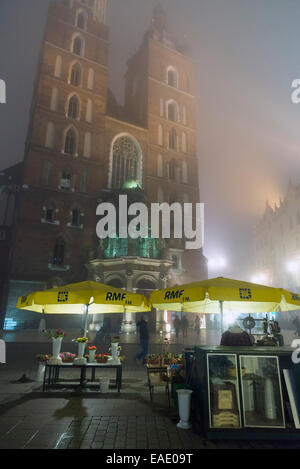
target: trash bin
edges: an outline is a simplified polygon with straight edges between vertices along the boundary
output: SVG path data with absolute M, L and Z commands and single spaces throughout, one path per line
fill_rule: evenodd
M 102 393 L 107 393 L 109 390 L 109 385 L 110 379 L 108 378 L 100 378 L 99 381 L 99 391 Z

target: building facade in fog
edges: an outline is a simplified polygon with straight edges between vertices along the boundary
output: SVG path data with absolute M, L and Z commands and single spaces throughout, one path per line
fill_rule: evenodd
M 254 243 L 255 274 L 253 280 L 275 286 L 287 288 L 296 292 L 300 292 L 300 185 L 296 186 L 289 182 L 288 190 L 284 200 L 281 200 L 279 206 L 272 207 L 267 203 L 264 215 L 255 228 Z
M 30 314 L 17 311 L 15 307 L 17 297 L 36 290 L 88 279 L 137 291 L 147 292 L 153 289 L 207 278 L 206 260 L 200 250 L 185 250 L 185 240 L 119 239 L 100 242 L 96 235 L 96 208 L 100 201 L 115 201 L 119 194 L 127 194 L 130 201 L 161 202 L 199 202 L 198 161 L 196 150 L 196 79 L 193 61 L 185 54 L 181 44 L 167 35 L 166 13 L 159 7 L 155 9 L 152 22 L 137 53 L 129 61 L 125 81 L 125 105 L 120 107 L 108 86 L 109 31 L 106 22 L 108 0 L 51 0 L 31 111 L 31 118 L 23 164 L 23 177 L 17 205 L 11 246 L 9 271 L 2 308 L 2 317 L 6 325 L 13 322 L 22 323 Z M 168 313 L 159 311 L 151 317 L 153 325 L 161 329 Z M 130 315 L 124 315 L 122 330 L 134 331 L 134 321 Z M 95 316 L 94 323 L 102 320 Z

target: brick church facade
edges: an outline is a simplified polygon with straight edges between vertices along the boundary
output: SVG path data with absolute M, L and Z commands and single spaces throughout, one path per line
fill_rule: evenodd
M 120 107 L 108 86 L 109 37 L 106 22 L 108 0 L 51 0 L 31 111 L 31 117 L 22 169 L 22 177 L 15 210 L 15 222 L 12 230 L 7 281 L 4 285 L 2 307 L 2 321 L 5 325 L 22 323 L 30 314 L 16 310 L 15 305 L 18 296 L 37 290 L 88 279 L 146 293 L 150 290 L 207 278 L 206 260 L 201 250 L 185 250 L 184 240 L 122 239 L 100 241 L 96 235 L 96 206 L 103 200 L 115 201 L 119 194 L 127 194 L 130 201 L 144 200 L 148 205 L 154 202 L 199 202 L 198 163 L 196 147 L 196 83 L 194 63 L 184 52 L 181 45 L 167 34 L 165 11 L 158 7 L 154 11 L 152 23 L 138 51 L 128 62 L 128 68 L 125 78 L 125 103 Z M 152 325 L 160 331 L 168 318 L 168 312 L 158 311 L 151 314 Z M 134 332 L 135 318 L 126 313 L 121 319 L 123 331 Z M 103 319 L 98 315 L 91 319 L 90 329 L 99 325 Z

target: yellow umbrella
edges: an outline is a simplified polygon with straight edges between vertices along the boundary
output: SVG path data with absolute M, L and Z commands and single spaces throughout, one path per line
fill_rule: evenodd
M 242 281 L 219 277 L 217 278 L 192 283 L 152 292 L 149 300 L 153 307 L 161 309 L 169 308 L 175 311 L 203 313 L 220 313 L 223 317 L 223 312 L 227 311 L 234 312 L 251 313 L 280 311 L 286 311 L 300 309 L 300 296 L 292 293 L 280 288 L 276 288 Z
M 34 292 L 18 298 L 17 308 L 49 314 L 81 314 L 85 313 L 85 326 L 84 333 L 87 329 L 88 314 L 105 313 L 123 313 L 125 310 L 129 312 L 141 312 L 150 311 L 150 307 L 147 299 L 144 295 L 132 293 L 121 289 L 96 282 L 90 281 L 85 281 L 77 283 L 65 285 L 60 287 L 47 290 Z

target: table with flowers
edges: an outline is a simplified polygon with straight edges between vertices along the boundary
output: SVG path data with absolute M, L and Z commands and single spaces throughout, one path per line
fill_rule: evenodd
M 118 343 L 119 337 L 111 337 L 111 343 L 112 357 L 105 353 L 96 353 L 97 347 L 93 345 L 88 345 L 88 341 L 87 337 L 81 337 L 71 340 L 77 344 L 78 352 L 76 355 L 69 352 L 60 352 L 61 345 L 62 341 L 66 334 L 60 328 L 55 331 L 43 331 L 52 342 L 52 355 L 37 355 L 37 359 L 42 370 L 39 370 L 38 375 L 43 377 L 43 392 L 48 388 L 63 385 L 63 381 L 60 377 L 60 370 L 71 370 L 80 369 L 79 382 L 79 387 L 83 387 L 91 383 L 95 383 L 96 379 L 96 371 L 107 369 L 116 369 L 116 375 L 115 384 L 119 393 L 122 386 L 122 360 L 124 357 L 119 357 L 119 348 Z M 77 388 L 78 377 L 67 381 L 76 382 Z M 88 346 L 89 353 L 85 355 L 85 347 Z M 91 370 L 90 376 L 87 375 L 88 370 Z
M 122 364 L 99 363 L 95 362 L 93 363 L 80 364 L 72 363 L 51 364 L 47 363 L 45 365 L 45 369 L 43 385 L 43 392 L 48 388 L 57 386 L 61 384 L 59 376 L 61 370 L 69 370 L 80 369 L 79 386 L 82 387 L 90 382 L 96 382 L 96 371 L 107 369 L 116 369 L 116 387 L 119 393 L 122 386 Z M 90 380 L 88 379 L 87 374 L 87 370 L 91 370 Z M 72 381 L 76 381 L 73 378 Z

